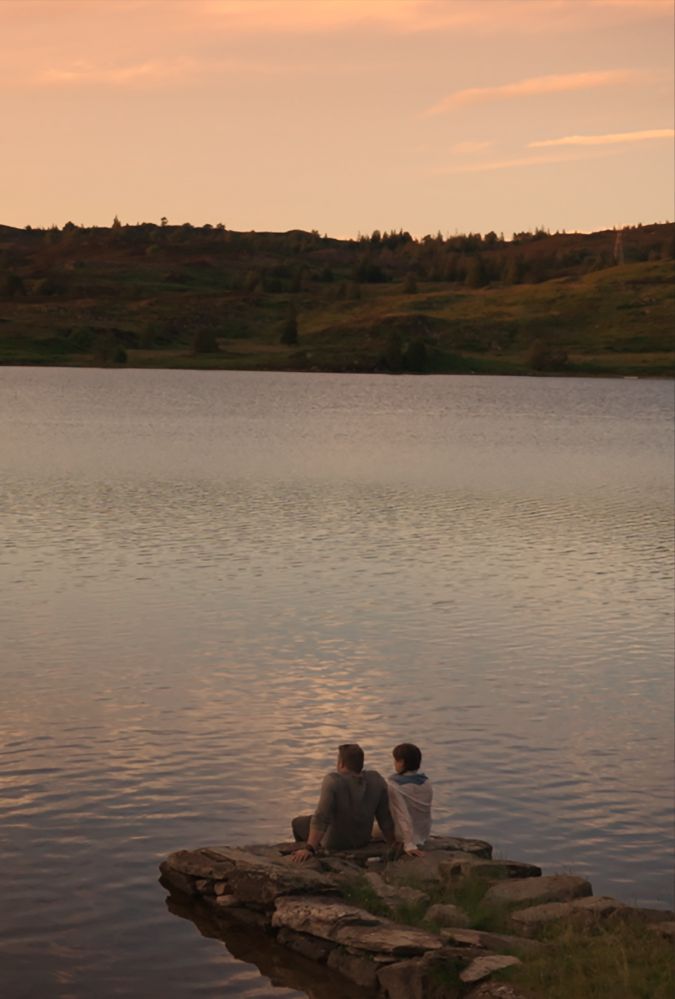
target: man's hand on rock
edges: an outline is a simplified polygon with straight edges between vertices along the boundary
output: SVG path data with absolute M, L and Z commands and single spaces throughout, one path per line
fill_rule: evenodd
M 315 852 L 312 850 L 304 848 L 300 848 L 293 853 L 291 857 L 292 862 L 299 863 L 303 863 L 312 857 L 315 856 Z

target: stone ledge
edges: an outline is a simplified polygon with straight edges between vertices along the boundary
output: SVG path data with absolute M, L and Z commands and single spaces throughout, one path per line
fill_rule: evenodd
M 628 908 L 614 898 L 589 896 L 584 898 L 563 902 L 551 902 L 518 910 L 510 914 L 510 920 L 515 930 L 525 933 L 531 933 L 551 923 L 565 918 L 576 919 L 586 922 L 593 922 L 599 919 L 608 917 L 621 909 Z
M 361 995 L 391 999 L 465 999 L 484 997 L 523 997 L 506 983 L 481 980 L 515 964 L 547 946 L 529 937 L 553 921 L 568 918 L 587 926 L 599 920 L 636 918 L 669 940 L 675 933 L 673 913 L 630 908 L 614 899 L 592 896 L 590 882 L 570 875 L 541 876 L 541 868 L 516 861 L 492 861 L 491 848 L 485 841 L 437 836 L 427 842 L 424 856 L 392 859 L 384 843 L 372 843 L 360 850 L 318 855 L 300 866 L 292 861 L 293 844 L 257 845 L 241 848 L 213 846 L 174 852 L 160 866 L 162 883 L 194 902 L 168 901 L 171 909 L 178 912 L 190 905 L 210 913 L 209 935 L 218 937 L 238 925 L 244 938 L 268 940 L 289 963 L 298 962 L 338 981 L 351 982 Z M 428 906 L 429 898 L 446 898 L 449 886 L 471 876 L 488 884 L 483 900 L 504 910 L 516 936 L 455 925 L 470 920 L 451 900 Z M 407 904 L 415 908 L 414 921 L 427 919 L 431 925 L 450 924 L 440 932 L 383 918 L 345 900 L 365 889 L 374 894 L 384 908 L 394 912 Z
M 569 875 L 554 875 L 532 878 L 504 880 L 491 886 L 486 893 L 484 901 L 512 905 L 527 903 L 564 902 L 581 897 L 591 895 L 592 890 L 590 882 L 580 877 Z

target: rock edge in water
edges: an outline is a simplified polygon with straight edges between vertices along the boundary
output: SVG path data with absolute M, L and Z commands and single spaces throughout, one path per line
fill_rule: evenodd
M 217 919 L 262 929 L 287 949 L 328 967 L 359 987 L 362 994 L 395 999 L 453 999 L 460 996 L 490 995 L 485 982 L 493 973 L 516 964 L 544 945 L 530 938 L 542 925 L 564 918 L 587 922 L 638 914 L 668 936 L 673 926 L 673 913 L 634 909 L 612 899 L 593 897 L 590 882 L 570 875 L 542 876 L 538 866 L 505 860 L 492 860 L 492 846 L 483 840 L 433 836 L 425 845 L 424 856 L 389 859 L 386 845 L 375 842 L 361 849 L 321 855 L 301 865 L 291 862 L 292 843 L 243 847 L 218 846 L 173 852 L 160 866 L 162 884 L 171 891 L 205 902 Z M 455 904 L 430 905 L 426 890 L 472 877 L 488 882 L 487 899 L 511 907 L 510 934 L 487 933 L 470 928 L 468 916 Z M 412 905 L 425 914 L 430 926 L 412 926 L 375 914 L 347 901 L 348 885 L 358 878 L 384 911 Z M 519 999 L 520 992 L 502 983 L 511 999 Z

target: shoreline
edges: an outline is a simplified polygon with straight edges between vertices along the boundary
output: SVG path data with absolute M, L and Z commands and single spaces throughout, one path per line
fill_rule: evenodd
M 228 372 L 284 374 L 317 374 L 375 376 L 398 378 L 404 377 L 423 378 L 446 377 L 463 377 L 546 378 L 608 380 L 675 381 L 675 371 L 665 370 L 659 373 L 629 374 L 606 371 L 488 371 L 454 371 L 450 370 L 421 372 L 405 371 L 396 372 L 379 370 L 291 367 L 263 367 L 200 363 L 176 364 L 157 364 L 133 363 L 104 365 L 91 363 L 42 361 L 34 359 L 0 361 L 0 368 L 21 368 L 111 371 L 182 371 L 215 373 Z
M 327 972 L 348 991 L 358 985 L 361 996 L 377 999 L 548 999 L 558 992 L 539 991 L 535 983 L 554 978 L 577 999 L 601 993 L 592 990 L 603 984 L 608 995 L 622 984 L 610 978 L 622 971 L 585 972 L 591 992 L 569 983 L 564 950 L 617 950 L 619 964 L 640 975 L 642 962 L 657 968 L 666 989 L 673 980 L 672 944 L 675 940 L 675 914 L 668 910 L 633 907 L 607 896 L 594 896 L 589 880 L 569 874 L 543 875 L 540 866 L 494 858 L 489 842 L 457 837 L 431 837 L 421 857 L 392 857 L 384 843 L 373 842 L 358 850 L 319 854 L 301 865 L 291 861 L 294 844 L 202 848 L 175 852 L 160 864 L 160 883 L 171 892 L 167 901 L 170 912 L 193 921 L 204 935 L 222 940 L 237 955 L 269 974 L 268 960 L 273 952 L 276 979 L 311 996 L 343 995 L 327 991 Z M 667 996 L 660 985 L 650 996 Z

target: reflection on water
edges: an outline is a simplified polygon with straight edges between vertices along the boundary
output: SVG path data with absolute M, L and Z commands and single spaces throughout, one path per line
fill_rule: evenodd
M 313 806 L 320 772 L 332 765 L 337 742 L 362 740 L 370 764 L 387 771 L 391 746 L 407 738 L 421 742 L 436 789 L 436 831 L 487 838 L 501 854 L 590 876 L 596 890 L 646 904 L 669 905 L 672 745 L 672 386 L 662 382 L 539 379 L 405 378 L 218 373 L 0 369 L 0 414 L 4 431 L 0 488 L 3 534 L 0 562 L 3 693 L 0 762 L 0 845 L 7 872 L 1 954 L 18 995 L 281 995 L 260 972 L 166 914 L 155 879 L 158 860 L 175 847 L 282 838 L 290 815 Z
M 174 915 L 192 922 L 203 936 L 224 942 L 230 954 L 240 961 L 255 965 L 276 989 L 284 989 L 283 996 L 306 996 L 310 999 L 353 999 L 355 986 L 338 976 L 331 970 L 282 946 L 261 929 L 243 925 L 224 916 L 217 917 L 213 911 L 198 901 L 185 899 L 170 895 L 166 901 L 168 910 Z M 360 987 L 359 995 L 366 999 L 371 995 L 371 991 Z

